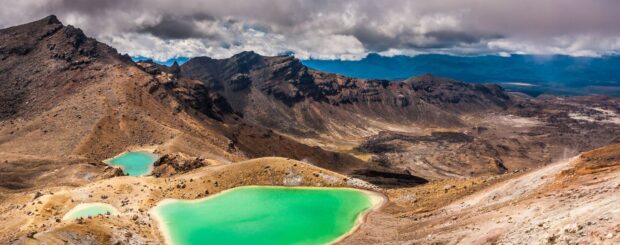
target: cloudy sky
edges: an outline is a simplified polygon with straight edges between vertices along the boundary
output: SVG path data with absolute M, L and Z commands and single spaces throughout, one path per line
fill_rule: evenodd
M 177 56 L 207 56 L 221 58 L 246 50 L 253 50 L 266 56 L 293 52 L 298 58 L 339 59 L 360 59 L 371 51 L 386 55 L 413 55 L 423 53 L 445 53 L 459 55 L 495 54 L 504 55 L 513 53 L 536 54 L 564 54 L 578 56 L 595 56 L 620 53 L 620 0 L 345 0 L 97 0 L 0 0 L 0 28 L 35 20 L 55 13 L 63 23 L 81 27 L 86 33 L 130 55 L 141 55 L 161 60 Z

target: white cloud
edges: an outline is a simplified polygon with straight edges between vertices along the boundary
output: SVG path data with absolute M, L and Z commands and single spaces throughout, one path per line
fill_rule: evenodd
M 89 35 L 108 43 L 123 52 L 163 59 L 175 56 L 198 56 L 227 57 L 239 51 L 252 50 L 265 55 L 293 52 L 301 58 L 342 59 L 358 59 L 370 51 L 388 55 L 413 55 L 421 53 L 444 53 L 460 55 L 525 53 L 530 54 L 562 54 L 582 56 L 594 56 L 620 52 L 620 19 L 616 16 L 620 8 L 620 1 L 610 0 L 520 0 L 447 0 L 437 1 L 415 0 L 341 0 L 245 0 L 189 0 L 185 1 L 149 0 L 117 0 L 95 1 L 73 0 L 0 0 L 0 28 L 31 21 L 54 13 L 65 23 L 80 27 Z
M 500 53 L 530 54 L 545 55 L 550 55 L 557 54 L 575 56 L 585 56 L 594 57 L 609 54 L 616 54 L 620 49 L 620 37 L 612 37 L 606 38 L 593 35 L 581 35 L 575 36 L 554 37 L 544 42 L 537 42 L 528 40 L 510 39 L 495 40 L 488 42 L 488 49 Z

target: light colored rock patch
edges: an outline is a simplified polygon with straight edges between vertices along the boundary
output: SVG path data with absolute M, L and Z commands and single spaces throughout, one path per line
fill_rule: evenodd
M 322 173 L 318 173 L 318 176 L 326 182 L 330 184 L 334 184 L 338 183 L 340 179 L 338 177 Z
M 606 121 L 612 123 L 619 124 L 620 126 L 620 115 L 619 115 L 613 111 L 605 109 L 599 108 L 592 108 L 605 114 L 608 118 Z
M 395 201 L 399 202 L 404 203 L 415 203 L 417 202 L 417 198 L 416 194 L 406 194 L 401 196 Z
M 575 120 L 578 120 L 592 122 L 597 122 L 598 120 L 590 116 L 584 114 L 576 113 L 569 113 L 569 117 Z
M 602 114 L 601 117 L 595 117 L 588 115 L 580 113 L 573 112 L 569 113 L 569 117 L 575 120 L 585 121 L 590 122 L 596 122 L 611 123 L 620 125 L 620 115 L 617 114 L 613 111 L 601 108 L 590 108 Z
M 303 177 L 296 169 L 290 168 L 286 175 L 283 178 L 283 185 L 288 186 L 299 186 L 303 184 Z
M 377 186 L 362 180 L 357 178 L 349 178 L 346 183 L 347 185 L 351 187 L 364 189 L 379 190 L 379 186 L 378 188 Z
M 543 123 L 533 118 L 521 117 L 513 115 L 499 115 L 497 116 L 493 116 L 487 119 L 488 120 L 493 123 L 506 125 L 507 126 L 519 128 L 524 128 L 537 126 Z

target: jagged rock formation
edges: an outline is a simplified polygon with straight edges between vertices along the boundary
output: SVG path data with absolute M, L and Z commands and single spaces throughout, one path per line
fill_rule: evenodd
M 377 120 L 402 123 L 407 122 L 423 125 L 448 126 L 457 126 L 463 123 L 453 112 L 474 112 L 489 109 L 506 108 L 511 102 L 511 98 L 497 85 L 473 85 L 427 75 L 410 79 L 402 82 L 392 82 L 384 80 L 363 80 L 311 70 L 303 65 L 299 60 L 288 56 L 264 57 L 252 52 L 244 52 L 227 59 L 220 60 L 203 57 L 194 58 L 181 66 L 182 76 L 203 81 L 226 98 L 235 110 L 242 113 L 246 119 L 268 127 L 298 136 L 311 136 L 329 131 L 329 126 L 336 124 L 355 124 L 360 121 Z
M 180 71 L 178 65 L 170 67 L 159 65 L 150 61 L 145 62 L 139 62 L 138 65 L 146 72 L 154 76 L 158 83 L 149 83 L 148 91 L 156 91 L 159 87 L 179 100 L 180 104 L 174 108 L 176 114 L 186 108 L 190 108 L 218 121 L 222 121 L 225 116 L 233 116 L 234 112 L 226 100 L 217 93 L 210 89 L 202 82 L 195 80 L 183 78 L 178 76 Z

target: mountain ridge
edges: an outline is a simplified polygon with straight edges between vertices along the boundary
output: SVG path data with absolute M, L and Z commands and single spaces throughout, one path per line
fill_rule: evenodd
M 460 124 L 459 119 L 443 111 L 452 111 L 464 109 L 471 111 L 483 110 L 489 107 L 506 108 L 510 102 L 510 98 L 500 86 L 461 83 L 450 79 L 438 78 L 431 75 L 422 76 L 393 84 L 386 80 L 371 80 L 359 79 L 321 72 L 306 67 L 296 58 L 289 56 L 261 56 L 253 52 L 243 52 L 227 59 L 214 59 L 207 57 L 196 57 L 181 65 L 181 76 L 204 81 L 230 101 L 236 111 L 248 114 L 247 102 L 241 98 L 256 96 L 274 98 L 285 106 L 278 110 L 294 110 L 299 107 L 326 106 L 331 108 L 346 107 L 372 107 L 368 109 L 354 108 L 355 113 L 363 114 L 372 111 L 384 111 L 390 114 L 371 113 L 373 117 L 381 117 L 385 119 L 396 118 L 421 123 L 428 119 L 430 123 L 447 126 Z M 306 121 L 318 121 L 314 125 L 322 124 L 320 117 L 311 113 L 301 112 Z M 434 93 L 430 91 L 433 86 L 444 86 Z M 250 119 L 261 121 L 260 117 L 256 116 Z M 426 114 L 426 118 L 420 118 L 420 114 Z M 312 111 L 309 108 L 299 110 Z

